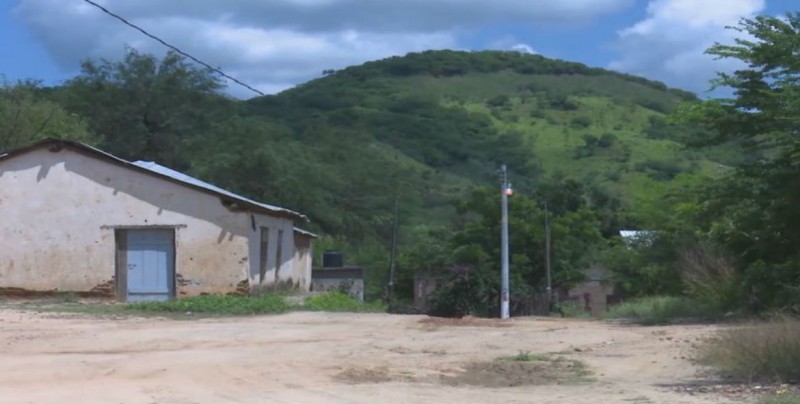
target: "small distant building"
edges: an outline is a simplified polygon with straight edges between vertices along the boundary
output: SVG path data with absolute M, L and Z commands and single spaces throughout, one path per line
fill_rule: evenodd
M 585 311 L 597 318 L 607 311 L 609 303 L 612 303 L 615 298 L 615 286 L 609 282 L 607 270 L 601 266 L 594 266 L 584 271 L 585 278 L 583 282 L 568 290 L 567 293 L 567 299 L 578 303 L 583 307 Z
M 656 232 L 649 230 L 619 230 L 620 236 L 624 243 L 629 247 L 647 247 L 651 246 L 655 240 L 656 236 Z
M 308 291 L 311 285 L 312 234 L 296 228 L 295 223 L 307 223 L 307 217 L 294 211 L 252 200 L 152 162 L 130 162 L 81 143 L 51 139 L 0 154 L 0 212 L 4 213 L 0 233 L 0 293 L 38 293 L 71 292 L 87 295 L 114 297 L 121 301 L 156 300 L 203 294 L 253 294 L 276 289 L 290 288 Z
M 437 289 L 439 285 L 439 281 L 434 277 L 427 273 L 418 273 L 414 275 L 414 301 L 413 299 L 414 310 L 420 313 L 427 313 L 430 309 L 430 298 Z
M 344 257 L 340 252 L 328 250 L 323 253 L 323 265 L 312 269 L 312 278 L 310 292 L 331 292 L 335 291 L 345 293 L 351 297 L 359 301 L 364 301 L 364 273 L 363 268 L 355 266 L 346 266 L 344 262 Z

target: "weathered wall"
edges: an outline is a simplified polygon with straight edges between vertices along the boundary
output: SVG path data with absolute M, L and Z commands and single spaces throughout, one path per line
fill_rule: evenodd
M 258 242 L 249 213 L 232 212 L 225 208 L 217 197 L 66 149 L 56 153 L 42 149 L 19 155 L 0 163 L 0 287 L 15 288 L 37 291 L 88 291 L 100 285 L 108 285 L 115 275 L 115 228 L 137 226 L 170 226 L 176 228 L 176 291 L 178 295 L 235 292 L 238 285 L 247 288 L 253 265 L 252 245 Z M 290 240 L 284 244 L 286 259 L 293 258 L 291 221 L 261 215 L 257 220 L 275 227 L 290 226 L 284 233 Z
M 364 301 L 364 290 L 363 269 L 358 267 L 345 267 L 341 268 L 314 268 L 312 271 L 312 280 L 310 288 L 311 292 L 325 292 L 336 291 L 343 292 L 360 301 Z
M 294 266 L 295 249 L 293 231 L 294 227 L 292 220 L 258 214 L 250 215 L 252 233 L 249 248 L 252 259 L 249 268 L 249 280 L 252 290 L 256 293 L 281 289 L 308 289 L 301 285 L 306 280 L 299 275 L 295 273 Z M 261 228 L 269 228 L 269 241 L 267 257 L 267 270 L 262 282 L 260 278 L 260 268 Z M 280 262 L 277 262 L 278 258 L 277 252 L 279 243 L 281 247 Z M 278 242 L 278 232 L 282 230 L 282 242 Z
M 587 281 L 569 290 L 568 295 L 570 299 L 578 302 L 583 305 L 585 310 L 589 312 L 594 316 L 600 316 L 607 311 L 608 305 L 608 297 L 614 293 L 614 288 L 610 285 L 605 285 L 597 281 Z
M 293 266 L 293 276 L 299 280 L 298 288 L 307 292 L 310 290 L 312 274 L 312 258 L 313 254 L 312 243 L 312 237 L 295 232 L 294 235 L 294 240 L 295 252 Z

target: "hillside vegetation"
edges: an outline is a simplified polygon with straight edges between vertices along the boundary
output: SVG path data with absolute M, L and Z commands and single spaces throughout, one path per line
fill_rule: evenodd
M 155 160 L 253 198 L 299 210 L 312 218 L 311 229 L 325 234 L 316 249 L 340 248 L 348 254 L 351 263 L 368 267 L 368 296 L 379 297 L 386 282 L 395 203 L 399 213 L 399 295 L 410 294 L 410 281 L 415 272 L 447 273 L 455 265 L 494 274 L 497 264 L 498 166 L 507 163 L 517 194 L 512 200 L 512 251 L 518 293 L 531 293 L 543 287 L 543 218 L 546 203 L 552 216 L 554 243 L 554 280 L 564 286 L 581 280 L 580 271 L 594 261 L 620 227 L 648 227 L 641 209 L 671 188 L 674 178 L 711 173 L 733 160 L 725 148 L 687 150 L 682 144 L 702 134 L 698 127 L 673 123 L 668 116 L 682 102 L 697 101 L 692 94 L 649 80 L 574 63 L 514 52 L 428 51 L 325 72 L 324 76 L 279 94 L 237 102 L 219 94 L 222 83 L 208 72 L 193 67 L 173 53 L 161 60 L 131 50 L 121 62 L 85 61 L 82 74 L 57 88 L 43 89 L 30 84 L 5 87 L 3 100 L 14 114 L 15 99 L 40 99 L 43 107 L 69 112 L 78 129 L 73 136 L 125 158 Z M 484 304 L 496 291 L 494 276 L 472 276 L 470 287 L 482 291 Z M 53 131 L 8 138 L 0 147 L 11 147 Z

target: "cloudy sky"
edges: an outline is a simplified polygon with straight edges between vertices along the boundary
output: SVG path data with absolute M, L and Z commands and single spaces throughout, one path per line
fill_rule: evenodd
M 723 28 L 743 18 L 761 14 L 779 15 L 800 9 L 798 0 L 95 0 L 101 4 L 170 43 L 267 93 L 274 93 L 321 75 L 322 69 L 335 69 L 376 59 L 429 49 L 453 49 L 472 50 L 495 49 L 534 52 L 550 57 L 575 61 L 664 81 L 669 85 L 703 93 L 715 71 L 733 69 L 731 62 L 713 60 L 702 52 L 714 42 L 730 42 L 734 32 Z M 163 46 L 80 0 L 4 0 L 0 2 L 0 74 L 7 80 L 34 78 L 54 85 L 76 74 L 81 60 L 88 58 L 119 58 L 127 45 L 150 53 L 164 53 Z M 254 95 L 233 85 L 228 91 L 239 98 Z

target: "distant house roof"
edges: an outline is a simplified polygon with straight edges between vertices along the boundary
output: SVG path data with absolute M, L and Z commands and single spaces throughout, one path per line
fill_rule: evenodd
M 258 202 L 226 190 L 188 175 L 160 165 L 154 162 L 139 161 L 130 162 L 93 147 L 79 142 L 55 139 L 47 139 L 28 146 L 0 153 L 0 162 L 39 148 L 47 148 L 52 152 L 57 152 L 65 148 L 100 159 L 137 171 L 154 176 L 206 193 L 220 197 L 223 203 L 230 208 L 270 214 L 308 222 L 308 217 L 295 211 Z
M 306 237 L 313 238 L 317 238 L 320 237 L 316 234 L 300 228 L 296 227 L 294 227 L 294 231 L 295 233 Z
M 636 244 L 644 246 L 648 246 L 652 245 L 652 243 L 656 236 L 656 232 L 651 230 L 620 230 L 619 232 L 621 237 L 625 243 L 629 245 Z

